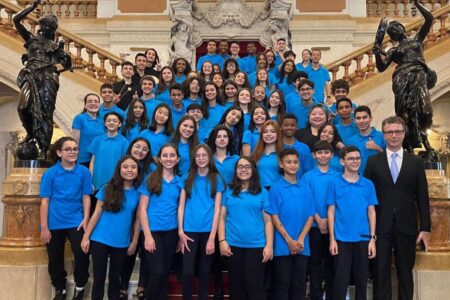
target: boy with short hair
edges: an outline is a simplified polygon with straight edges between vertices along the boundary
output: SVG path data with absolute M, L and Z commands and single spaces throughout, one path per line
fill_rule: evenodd
M 170 93 L 171 103 L 169 106 L 171 110 L 172 116 L 173 129 L 174 128 L 176 128 L 179 121 L 186 113 L 186 108 L 182 100 L 184 99 L 184 87 L 180 84 L 176 83 L 170 86 Z
M 126 61 L 121 64 L 121 72 L 123 79 L 113 84 L 114 96 L 114 103 L 116 103 L 118 107 L 122 109 L 122 110 L 126 110 L 131 102 L 134 94 L 138 94 L 138 96 L 141 92 L 138 84 L 133 83 L 132 78 L 134 74 L 134 67 L 132 63 L 128 61 Z
M 335 123 L 338 130 L 340 136 L 342 140 L 345 145 L 349 145 L 347 140 L 358 133 L 358 128 L 355 123 L 353 117 L 353 113 L 352 109 L 353 105 L 352 100 L 346 97 L 341 97 L 343 98 L 338 99 L 336 103 L 337 112 L 339 117 L 338 123 Z
M 155 99 L 155 88 L 156 84 L 154 79 L 153 76 L 149 75 L 144 75 L 141 80 L 140 82 L 140 86 L 143 93 L 141 97 L 145 104 L 148 120 L 151 121 L 156 107 L 163 102 L 160 101 Z
M 375 234 L 376 216 L 375 207 L 378 203 L 374 186 L 372 182 L 358 174 L 361 163 L 361 155 L 359 149 L 353 146 L 349 146 L 341 149 L 341 163 L 344 167 L 344 172 L 342 176 L 338 176 L 330 185 L 326 199 L 328 207 L 327 215 L 328 219 L 328 227 L 330 238 L 330 254 L 335 257 L 335 274 L 333 284 L 333 299 L 345 299 L 352 272 L 354 277 L 356 299 L 361 300 L 367 299 L 367 280 L 369 259 L 376 257 Z
M 110 112 L 115 112 L 121 115 L 124 120 L 126 117 L 126 115 L 124 111 L 117 106 L 114 101 L 114 92 L 113 87 L 114 86 L 109 83 L 105 83 L 101 85 L 100 90 L 100 96 L 102 100 L 103 103 L 100 105 L 98 114 L 100 119 L 103 120 L 105 115 Z
M 188 105 L 186 109 L 186 114 L 191 116 L 195 119 L 197 126 L 197 133 L 199 142 L 205 142 L 208 137 L 208 135 L 209 131 L 206 129 L 202 127 L 200 127 L 200 123 L 203 118 L 204 113 L 203 112 L 203 107 L 201 104 L 197 103 L 193 103 L 193 104 Z

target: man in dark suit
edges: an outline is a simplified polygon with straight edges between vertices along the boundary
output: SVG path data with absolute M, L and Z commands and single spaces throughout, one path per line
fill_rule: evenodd
M 387 144 L 386 150 L 369 158 L 364 175 L 374 183 L 379 204 L 376 208 L 377 221 L 376 226 L 377 242 L 376 240 L 377 254 L 375 262 L 374 287 L 374 299 L 381 300 L 392 300 L 391 281 L 391 265 L 392 249 L 394 249 L 394 255 L 397 272 L 398 284 L 398 300 L 412 300 L 414 287 L 412 271 L 415 263 L 415 250 L 416 244 L 422 243 L 426 252 L 428 246 L 431 227 L 428 188 L 423 162 L 413 155 L 404 151 L 402 145 L 405 134 L 405 125 L 401 118 L 393 116 L 384 120 L 382 124 L 383 134 Z M 418 236 L 417 215 L 419 215 L 420 225 L 420 231 Z

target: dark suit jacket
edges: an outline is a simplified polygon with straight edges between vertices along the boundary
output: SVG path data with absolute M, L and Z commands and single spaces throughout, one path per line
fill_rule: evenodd
M 379 204 L 376 207 L 377 218 L 376 227 L 376 234 L 383 234 L 388 233 L 391 229 L 395 217 L 395 229 L 400 233 L 409 235 L 413 235 L 417 234 L 417 210 L 419 214 L 420 226 L 420 231 L 431 231 L 430 210 L 429 206 L 428 185 L 425 173 L 423 161 L 419 158 L 408 153 L 404 152 L 402 164 L 397 180 L 394 185 L 388 163 L 386 152 L 385 151 L 369 158 L 366 167 L 364 176 L 371 180 L 375 186 Z

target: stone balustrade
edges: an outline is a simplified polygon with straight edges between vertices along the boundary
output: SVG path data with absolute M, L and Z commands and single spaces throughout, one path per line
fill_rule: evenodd
M 366 0 L 367 14 L 368 17 L 413 17 L 417 16 L 417 9 L 414 4 L 411 0 Z M 450 2 L 447 0 L 423 0 L 419 2 L 424 4 L 427 8 L 433 11 L 439 8 L 443 7 Z
M 72 63 L 75 70 L 79 70 L 92 77 L 102 82 L 116 82 L 118 79 L 117 69 L 122 62 L 118 56 L 99 47 L 69 32 L 59 28 L 56 34 L 57 38 L 62 39 L 65 44 L 65 50 L 71 54 L 72 58 Z M 0 0 L 0 30 L 19 38 L 13 23 L 13 16 L 23 9 L 5 0 Z M 30 32 L 35 33 L 38 22 L 38 18 L 31 14 L 28 15 L 24 24 Z
M 332 73 L 332 82 L 340 78 L 344 79 L 353 85 L 357 84 L 375 75 L 376 71 L 375 58 L 372 52 L 373 42 L 348 55 L 325 66 Z M 450 5 L 447 5 L 441 8 L 436 9 L 432 12 L 435 19 L 435 23 L 433 27 L 430 31 L 425 41 L 425 48 L 429 47 L 444 40 L 448 37 L 448 32 L 449 28 L 447 22 L 450 10 Z M 423 23 L 423 19 L 421 18 L 411 23 L 406 26 L 406 31 L 409 36 L 415 35 Z M 387 49 L 392 46 L 392 42 L 387 34 L 383 43 L 383 48 Z
M 60 18 L 95 18 L 97 15 L 97 0 L 58 0 L 54 1 L 43 1 L 36 11 L 37 16 L 47 14 L 53 14 Z M 32 4 L 35 0 L 18 0 L 19 5 L 24 7 Z

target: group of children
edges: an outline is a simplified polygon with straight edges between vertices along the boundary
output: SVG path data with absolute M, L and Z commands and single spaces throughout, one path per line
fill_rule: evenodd
M 271 85 L 268 60 L 272 51 L 274 62 L 280 54 L 270 50 L 255 56 L 255 87 L 250 87 L 252 75 L 239 71 L 238 59 L 226 58 L 222 73 L 214 72 L 214 62 L 204 59 L 199 74 L 190 72 L 189 62 L 179 59 L 157 71 L 156 51 L 149 48 L 148 53 L 136 56 L 136 67 L 127 61 L 122 64 L 123 81 L 117 85 L 103 84 L 98 95 L 91 93 L 84 97 L 84 111 L 73 119 L 73 137 L 60 138 L 53 146 L 51 156 L 56 163 L 43 175 L 41 187 L 41 236 L 48 248 L 50 276 L 58 299 L 66 299 L 66 274 L 64 268 L 64 240 L 69 239 L 75 260 L 74 277 L 76 286 L 73 299 L 82 299 L 88 278 L 89 254 L 92 255 L 93 273 L 92 299 L 103 299 L 108 264 L 108 299 L 127 299 L 129 282 L 138 251 L 141 262 L 137 295 L 141 299 L 166 299 L 170 272 L 176 251 L 181 253 L 181 280 L 184 299 L 192 299 L 193 283 L 197 267 L 199 280 L 198 299 L 206 299 L 212 265 L 218 299 L 222 296 L 221 274 L 223 257 L 227 257 L 231 299 L 305 299 L 308 273 L 311 299 L 322 299 L 325 290 L 328 299 L 344 299 L 352 272 L 357 288 L 358 299 L 365 299 L 368 259 L 375 256 L 375 206 L 377 201 L 373 183 L 361 176 L 367 158 L 385 147 L 382 135 L 370 126 L 371 112 L 367 106 L 356 107 L 347 96 L 350 86 L 343 80 L 334 81 L 331 90 L 337 100 L 334 106 L 315 97 L 315 82 L 308 80 L 306 72 L 296 73 L 292 50 L 273 71 L 276 84 Z M 139 87 L 127 82 L 141 74 Z M 142 62 L 144 58 L 155 59 L 149 66 Z M 153 75 L 144 75 L 148 67 Z

